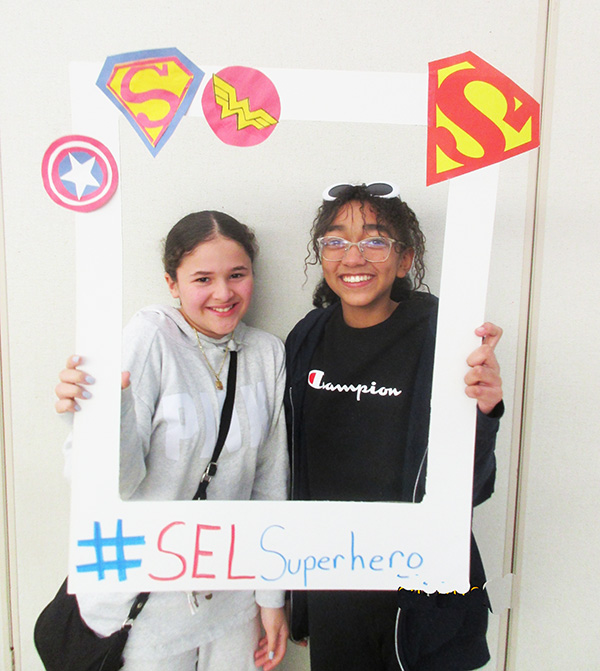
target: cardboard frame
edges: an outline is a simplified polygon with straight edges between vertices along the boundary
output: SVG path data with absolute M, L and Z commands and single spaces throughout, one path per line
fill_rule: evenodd
M 465 358 L 479 344 L 472 329 L 483 321 L 499 169 L 496 165 L 451 180 L 449 188 L 432 397 L 426 497 L 421 504 L 332 502 L 124 502 L 118 496 L 121 332 L 121 214 L 120 189 L 108 204 L 95 212 L 75 214 L 77 247 L 77 351 L 86 353 L 86 370 L 97 377 L 93 403 L 75 417 L 69 572 L 69 591 L 119 591 L 237 589 L 419 589 L 428 592 L 468 591 L 475 403 L 464 395 Z M 264 73 L 274 82 L 282 100 L 281 124 L 288 120 L 355 121 L 417 125 L 427 125 L 427 74 L 307 71 L 264 69 Z M 95 137 L 110 149 L 118 164 L 119 146 L 118 112 L 96 86 L 101 63 L 72 63 L 71 68 L 71 105 L 74 131 Z M 189 116 L 200 115 L 202 87 L 187 111 Z M 206 83 L 218 67 L 202 66 Z

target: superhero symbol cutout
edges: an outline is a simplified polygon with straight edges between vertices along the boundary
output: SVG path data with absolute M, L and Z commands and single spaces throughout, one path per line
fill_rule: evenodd
M 205 117 L 209 125 L 218 138 L 228 145 L 247 147 L 262 143 L 270 136 L 278 123 L 281 111 L 280 99 L 276 88 L 268 77 L 256 69 L 239 66 L 226 67 L 214 74 L 204 90 L 202 97 L 202 105 Z
M 54 202 L 68 209 L 81 212 L 88 212 L 98 209 L 108 202 L 114 194 L 118 185 L 118 171 L 116 161 L 105 145 L 92 138 L 79 135 L 61 137 L 51 144 L 44 155 L 42 163 L 42 177 L 45 190 Z
M 142 140 L 153 156 L 155 157 L 168 140 L 183 117 L 187 112 L 204 76 L 204 72 L 175 48 L 167 48 L 125 53 L 107 58 L 96 82 L 97 86 L 122 113 Z

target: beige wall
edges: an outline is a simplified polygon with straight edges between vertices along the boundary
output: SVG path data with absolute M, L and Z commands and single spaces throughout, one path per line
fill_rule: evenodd
M 387 71 L 425 73 L 428 61 L 472 49 L 539 99 L 546 73 L 545 139 L 536 212 L 537 153 L 507 161 L 501 171 L 487 316 L 506 328 L 500 352 L 509 408 L 498 443 L 499 474 L 496 495 L 476 512 L 475 525 L 491 580 L 499 581 L 510 568 L 513 507 L 509 499 L 518 465 L 519 400 L 526 324 L 520 279 L 528 290 L 528 254 L 535 216 L 538 236 L 520 515 L 518 559 L 510 643 L 514 669 L 595 668 L 600 663 L 592 598 L 595 584 L 592 497 L 598 466 L 591 400 L 594 396 L 594 296 L 598 234 L 594 219 L 596 138 L 591 128 L 595 98 L 592 31 L 598 11 L 590 1 L 553 6 L 554 19 L 549 35 L 550 62 L 544 71 L 547 7 L 532 0 L 497 3 L 463 0 L 453 3 L 380 0 L 376 3 L 306 0 L 302 3 L 229 0 L 173 3 L 64 0 L 61 4 L 26 1 L 17 6 L 0 0 L 0 139 L 6 260 L 7 312 L 2 314 L 3 389 L 7 403 L 8 501 L 13 612 L 18 670 L 41 669 L 31 642 L 33 620 L 61 582 L 66 568 L 68 488 L 62 476 L 61 443 L 67 429 L 52 411 L 55 374 L 74 346 L 73 215 L 50 202 L 41 186 L 40 161 L 51 141 L 71 132 L 67 65 L 74 60 L 103 61 L 106 56 L 137 49 L 176 46 L 195 62 L 275 67 Z M 309 224 L 323 186 L 340 178 L 388 175 L 403 185 L 403 193 L 420 216 L 429 238 L 432 285 L 436 286 L 447 187 L 424 187 L 424 129 L 289 123 L 258 148 L 238 151 L 235 172 L 227 168 L 226 150 L 201 120 L 185 120 L 155 160 L 124 121 L 120 126 L 125 254 L 125 317 L 147 303 L 165 301 L 157 242 L 183 213 L 205 207 L 229 210 L 255 226 L 262 246 L 253 322 L 283 337 L 309 304 L 310 286 L 302 289 L 302 263 Z M 503 668 L 504 619 L 500 613 L 493 616 L 489 634 L 494 656 L 489 668 Z M 306 666 L 306 651 L 294 649 L 285 666 L 295 671 Z M 586 273 L 574 288 L 576 270 Z M 574 631 L 565 635 L 567 619 Z M 8 637 L 0 639 L 5 654 Z
M 599 397 L 597 331 L 599 326 L 600 276 L 597 259 L 600 242 L 598 219 L 600 204 L 598 193 L 600 142 L 598 134 L 597 35 L 600 11 L 596 3 L 582 2 L 552 3 L 545 98 L 544 130 L 537 223 L 538 227 L 524 439 L 524 458 L 519 511 L 519 539 L 511 643 L 511 669 L 567 669 L 590 670 L 600 668 L 598 556 L 600 552 L 597 493 L 600 476 L 600 446 L 597 402 Z

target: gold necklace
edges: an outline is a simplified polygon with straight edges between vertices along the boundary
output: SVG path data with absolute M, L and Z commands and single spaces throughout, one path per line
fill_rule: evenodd
M 214 370 L 204 350 L 199 337 L 198 331 L 195 328 L 194 330 L 199 348 L 210 370 L 213 374 L 215 378 L 215 385 L 218 390 L 223 390 L 223 384 L 219 377 L 222 371 L 229 349 L 231 337 L 227 342 L 223 359 L 219 368 L 218 372 Z

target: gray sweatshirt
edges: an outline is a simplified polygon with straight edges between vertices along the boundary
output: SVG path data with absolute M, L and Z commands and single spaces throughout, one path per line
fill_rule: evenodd
M 122 395 L 120 489 L 123 498 L 133 500 L 191 500 L 214 448 L 225 392 L 216 390 L 215 378 L 198 346 L 195 333 L 176 308 L 162 306 L 151 306 L 137 313 L 125 329 L 123 336 L 123 369 L 131 372 L 131 385 Z M 240 323 L 233 334 L 229 349 L 239 351 L 235 404 L 230 430 L 218 463 L 218 471 L 207 489 L 208 498 L 218 500 L 280 500 L 288 498 L 288 461 L 282 404 L 285 382 L 284 348 L 280 340 L 267 333 Z M 256 614 L 257 606 L 278 607 L 283 606 L 283 591 L 219 591 L 207 600 L 202 592 L 195 601 L 200 605 L 192 615 L 187 594 L 179 592 L 154 592 L 131 630 L 127 645 L 128 655 L 142 658 L 177 654 L 223 635 Z M 89 626 L 103 636 L 121 627 L 135 594 L 80 594 L 78 599 L 82 615 Z M 199 334 L 206 355 L 215 371 L 220 369 L 229 336 L 214 340 Z M 228 355 L 219 378 L 225 386 L 229 361 Z

